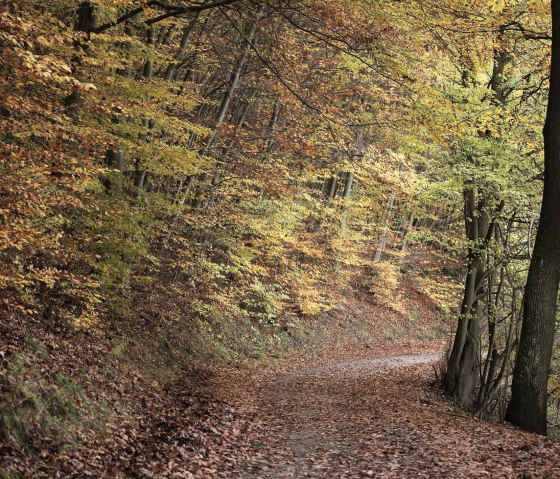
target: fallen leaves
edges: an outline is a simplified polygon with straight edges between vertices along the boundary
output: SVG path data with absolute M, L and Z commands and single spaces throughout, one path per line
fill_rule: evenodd
M 232 473 L 231 477 L 246 478 L 318 478 L 331 477 L 358 478 L 365 477 L 388 478 L 560 478 L 560 443 L 524 433 L 510 427 L 446 414 L 452 406 L 444 401 L 437 390 L 430 387 L 431 373 L 429 364 L 414 364 L 433 360 L 432 356 L 409 356 L 367 360 L 344 360 L 275 375 L 259 387 L 260 402 L 256 406 L 258 416 L 266 417 L 265 427 L 258 430 L 253 442 L 253 454 L 250 460 Z M 418 394 L 420 390 L 429 396 L 429 404 Z
M 124 397 L 126 407 L 117 424 L 110 424 L 102 436 L 89 435 L 82 446 L 62 449 L 46 444 L 34 455 L 5 444 L 0 450 L 4 471 L 22 477 L 141 479 L 184 478 L 188 479 L 319 478 L 520 478 L 551 479 L 560 477 L 560 443 L 516 430 L 508 426 L 456 415 L 453 408 L 431 384 L 433 354 L 413 354 L 408 356 L 292 362 L 266 368 L 261 365 L 217 368 L 210 374 L 207 370 L 186 372 L 159 389 L 144 387 L 140 377 Z M 116 390 L 122 390 L 123 384 L 111 382 Z

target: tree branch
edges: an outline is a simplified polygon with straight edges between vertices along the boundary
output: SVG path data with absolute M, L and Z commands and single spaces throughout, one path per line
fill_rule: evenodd
M 146 8 L 155 6 L 167 11 L 158 16 L 145 21 L 146 24 L 151 25 L 167 18 L 189 13 L 195 13 L 214 8 L 221 7 L 240 1 L 238 0 L 217 0 L 206 3 L 196 4 L 188 6 L 183 6 L 171 5 L 160 0 L 151 0 L 142 5 L 124 14 L 115 20 L 104 24 L 95 29 L 92 33 L 100 34 L 128 20 L 138 14 L 142 13 Z
M 252 41 L 247 41 L 251 49 L 252 49 L 259 59 L 290 93 L 296 97 L 300 102 L 308 108 L 324 116 L 326 116 L 322 110 L 305 99 L 292 88 L 282 76 L 272 62 L 271 62 L 260 53 Z M 223 10 L 222 13 L 229 22 L 230 22 L 240 35 L 243 35 L 243 33 L 226 13 Z

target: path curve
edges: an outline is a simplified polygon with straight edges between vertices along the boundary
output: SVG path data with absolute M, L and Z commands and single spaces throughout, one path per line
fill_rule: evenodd
M 366 359 L 341 360 L 317 366 L 308 366 L 294 372 L 282 373 L 260 386 L 257 415 L 262 422 L 261 432 L 251 439 L 249 452 L 244 454 L 245 459 L 231 477 L 248 479 L 323 478 L 447 478 L 560 478 L 560 456 L 538 458 L 538 450 L 543 450 L 543 439 L 502 426 L 459 417 L 443 409 L 442 403 L 433 403 L 439 393 L 428 384 L 439 355 L 409 355 Z M 516 440 L 505 440 L 504 431 Z

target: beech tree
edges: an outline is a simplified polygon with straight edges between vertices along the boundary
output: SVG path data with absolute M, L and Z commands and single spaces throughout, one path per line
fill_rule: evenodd
M 513 373 L 512 395 L 506 415 L 506 419 L 526 430 L 543 434 L 547 433 L 547 415 L 548 381 L 554 341 L 560 273 L 560 79 L 560 1 L 551 0 L 552 31 L 551 64 L 548 104 L 546 120 L 543 132 L 544 140 L 544 190 L 538 229 L 525 290 L 523 321 L 515 366 Z

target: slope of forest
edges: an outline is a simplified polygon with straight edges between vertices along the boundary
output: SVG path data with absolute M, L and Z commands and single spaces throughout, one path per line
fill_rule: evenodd
M 0 5 L 0 431 L 1 477 L 174 477 L 250 476 L 212 461 L 234 454 L 235 443 L 262 437 L 265 409 L 245 407 L 262 393 L 257 383 L 246 384 L 254 399 L 241 400 L 226 393 L 242 386 L 252 367 L 263 383 L 298 366 L 324 361 L 398 354 L 448 354 L 432 371 L 458 409 L 437 396 L 436 409 L 491 420 L 507 418 L 528 430 L 556 435 L 560 429 L 560 350 L 554 328 L 560 264 L 551 219 L 539 221 L 540 204 L 554 170 L 554 100 L 550 70 L 550 3 L 545 1 L 433 1 L 253 0 L 4 0 Z M 528 477 L 550 477 L 554 442 L 537 439 L 545 457 L 540 476 L 538 460 L 523 472 Z M 415 383 L 415 368 L 407 368 L 387 385 L 392 397 L 399 381 L 427 387 L 427 366 Z M 531 397 L 539 407 L 528 424 L 518 418 Z M 529 285 L 536 301 L 522 304 L 530 266 Z M 549 279 L 539 283 L 538 264 L 550 266 Z M 533 362 L 531 343 L 545 351 Z M 541 137 L 549 103 L 546 140 Z M 513 467 L 503 477 L 522 473 Z M 528 374 L 538 382 L 527 387 Z

